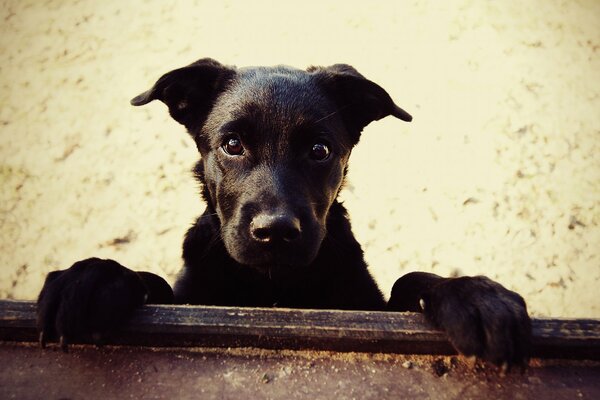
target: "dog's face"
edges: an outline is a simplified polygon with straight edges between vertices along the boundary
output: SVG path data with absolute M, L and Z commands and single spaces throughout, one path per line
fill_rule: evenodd
M 327 212 L 339 191 L 352 144 L 339 118 L 335 115 L 336 107 L 321 92 L 308 73 L 290 69 L 255 68 L 238 70 L 235 79 L 216 101 L 199 134 L 199 148 L 202 155 L 205 184 L 221 223 L 223 240 L 230 255 L 241 264 L 262 265 L 276 264 L 291 265 L 306 265 L 314 259 L 325 234 Z
M 189 66 L 169 73 L 160 78 L 153 88 L 133 99 L 132 104 L 139 106 L 157 98 L 167 104 L 172 117 L 184 125 L 195 140 L 201 155 L 198 171 L 210 206 L 216 213 L 221 225 L 221 237 L 229 254 L 239 263 L 264 268 L 272 266 L 300 266 L 310 264 L 317 254 L 325 234 L 328 212 L 342 185 L 351 148 L 357 143 L 363 127 L 373 120 L 392 115 L 407 121 L 412 117 L 395 105 L 385 91 L 347 65 L 337 65 L 325 68 L 311 67 L 306 71 L 285 67 L 233 69 L 209 59 L 203 59 Z

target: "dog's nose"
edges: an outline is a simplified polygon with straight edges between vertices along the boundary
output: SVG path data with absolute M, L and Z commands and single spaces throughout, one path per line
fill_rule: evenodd
M 291 215 L 285 214 L 275 214 L 261 213 L 254 217 L 250 224 L 250 232 L 253 239 L 258 242 L 266 244 L 279 241 L 288 242 L 292 242 L 296 240 L 300 237 L 301 231 L 300 223 L 299 219 Z

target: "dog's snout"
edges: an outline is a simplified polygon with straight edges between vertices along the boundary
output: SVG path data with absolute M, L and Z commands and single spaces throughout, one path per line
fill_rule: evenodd
M 283 214 L 273 214 L 261 213 L 254 217 L 250 224 L 250 234 L 255 241 L 265 244 L 276 242 L 292 242 L 300 238 L 301 232 L 301 228 L 299 219 L 293 215 Z

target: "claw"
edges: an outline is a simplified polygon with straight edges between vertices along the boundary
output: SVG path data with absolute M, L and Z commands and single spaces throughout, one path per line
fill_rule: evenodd
M 506 376 L 507 373 L 510 372 L 510 365 L 507 363 L 509 362 L 503 362 L 501 366 L 500 367 L 500 374 L 502 377 Z
M 470 370 L 475 370 L 477 362 L 477 359 L 475 355 L 470 355 L 472 356 L 467 356 L 465 359 L 466 364 Z
M 60 348 L 61 348 L 63 352 L 68 353 L 68 345 L 67 341 L 64 336 L 65 335 L 61 335 L 60 338 L 59 342 Z
M 44 332 L 45 331 L 40 331 L 39 337 L 39 341 L 38 339 L 41 348 L 44 349 L 46 348 L 46 338 Z

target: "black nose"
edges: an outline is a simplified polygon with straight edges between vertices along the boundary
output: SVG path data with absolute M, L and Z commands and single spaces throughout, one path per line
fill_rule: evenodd
M 260 213 L 253 218 L 250 224 L 250 234 L 255 241 L 266 244 L 276 242 L 292 242 L 298 239 L 301 233 L 300 223 L 299 219 L 291 215 L 283 213 L 276 214 Z

